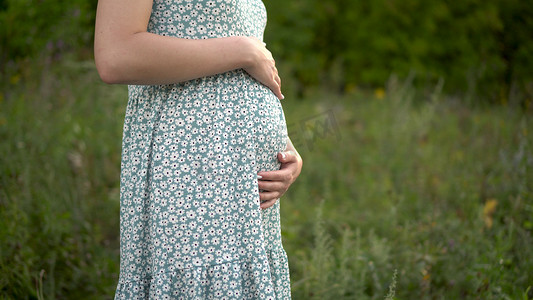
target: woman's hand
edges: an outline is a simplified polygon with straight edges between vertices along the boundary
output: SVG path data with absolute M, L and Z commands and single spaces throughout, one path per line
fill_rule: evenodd
M 265 209 L 272 206 L 288 189 L 300 174 L 302 168 L 303 162 L 300 156 L 290 141 L 286 151 L 278 153 L 278 159 L 281 163 L 281 166 L 279 170 L 273 171 L 259 172 L 258 175 L 262 177 L 258 181 L 258 188 L 264 192 L 260 192 L 261 209 Z
M 285 99 L 281 91 L 281 80 L 279 76 L 278 71 L 275 65 L 275 61 L 270 51 L 266 47 L 264 43 L 258 39 L 253 37 L 249 37 L 248 40 L 251 53 L 250 57 L 252 58 L 249 62 L 243 69 L 251 76 L 272 90 L 273 93 L 280 99 Z

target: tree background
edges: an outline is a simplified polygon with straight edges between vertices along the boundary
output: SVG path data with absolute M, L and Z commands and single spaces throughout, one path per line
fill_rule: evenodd
M 351 92 L 355 89 L 384 87 L 392 73 L 403 79 L 414 73 L 416 86 L 429 89 L 443 79 L 444 91 L 485 102 L 506 102 L 511 98 L 527 104 L 533 96 L 533 62 L 529 57 L 533 51 L 533 3 L 529 1 L 509 0 L 468 0 L 459 2 L 442 0 L 423 1 L 419 0 L 331 1 L 309 0 L 271 0 L 265 2 L 269 15 L 269 20 L 266 41 L 278 60 L 283 77 L 290 83 L 288 92 L 304 97 L 310 87 L 325 87 L 339 93 Z M 96 4 L 96 0 L 75 0 L 60 4 L 50 0 L 0 0 L 1 40 L 1 61 L 3 65 L 40 54 L 45 50 L 56 53 L 84 49 L 90 52 Z

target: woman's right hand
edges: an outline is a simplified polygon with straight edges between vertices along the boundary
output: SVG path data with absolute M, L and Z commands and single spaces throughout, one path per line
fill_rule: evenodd
M 280 100 L 285 98 L 281 92 L 281 81 L 275 63 L 275 61 L 271 53 L 266 47 L 265 43 L 254 37 L 248 37 L 249 47 L 252 53 L 250 62 L 245 66 L 243 68 L 248 74 L 272 90 L 272 91 Z

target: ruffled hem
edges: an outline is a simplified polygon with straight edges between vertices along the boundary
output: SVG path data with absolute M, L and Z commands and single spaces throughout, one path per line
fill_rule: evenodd
M 267 250 L 266 255 L 246 257 L 241 259 L 217 265 L 203 266 L 183 269 L 158 275 L 154 277 L 135 281 L 119 281 L 114 300 L 167 299 L 248 299 L 290 299 L 290 282 L 287 256 L 283 249 Z

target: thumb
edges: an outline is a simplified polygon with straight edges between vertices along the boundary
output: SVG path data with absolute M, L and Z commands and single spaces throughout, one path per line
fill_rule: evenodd
M 287 159 L 287 154 L 284 152 L 279 152 L 277 156 L 279 161 L 281 162 L 285 162 Z
M 291 160 L 291 158 L 293 155 L 292 151 L 286 151 L 282 152 L 279 152 L 278 155 L 278 160 L 281 162 L 286 162 Z

